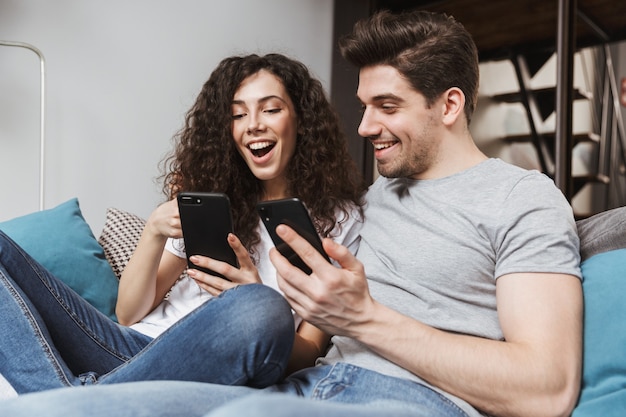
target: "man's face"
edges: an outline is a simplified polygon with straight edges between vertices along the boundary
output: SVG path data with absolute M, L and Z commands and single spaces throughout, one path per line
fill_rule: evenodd
M 358 133 L 372 143 L 379 173 L 386 177 L 407 177 L 415 179 L 425 179 L 429 177 L 429 170 L 437 163 L 439 150 L 439 131 L 441 127 L 439 101 L 429 108 L 424 96 L 413 89 L 407 80 L 393 67 L 385 64 L 361 68 L 357 95 L 363 106 L 363 114 Z

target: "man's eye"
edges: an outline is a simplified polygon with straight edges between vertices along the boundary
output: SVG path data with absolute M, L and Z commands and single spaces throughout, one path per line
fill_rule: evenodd
M 397 107 L 396 106 L 388 105 L 384 105 L 381 107 L 384 112 L 388 113 L 392 113 L 396 111 L 397 109 Z

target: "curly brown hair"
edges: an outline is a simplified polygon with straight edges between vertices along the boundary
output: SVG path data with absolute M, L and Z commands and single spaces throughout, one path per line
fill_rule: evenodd
M 281 80 L 295 107 L 298 123 L 298 133 L 295 152 L 287 168 L 288 194 L 303 201 L 309 210 L 320 235 L 327 236 L 341 221 L 336 218 L 338 208 L 343 215 L 346 220 L 352 207 L 357 207 L 362 217 L 363 195 L 366 185 L 347 149 L 346 138 L 342 132 L 337 114 L 329 102 L 320 82 L 312 76 L 304 64 L 279 54 L 269 54 L 262 56 L 253 54 L 245 56 L 233 56 L 222 60 L 205 83 L 195 103 L 186 115 L 184 127 L 174 136 L 174 150 L 162 162 L 163 192 L 171 199 L 180 191 L 209 191 L 226 193 L 230 200 L 235 233 L 252 254 L 260 239 L 257 229 L 259 222 L 256 205 L 262 194 L 261 182 L 254 176 L 237 150 L 231 132 L 232 113 L 231 106 L 234 94 L 244 80 L 262 70 L 266 70 Z

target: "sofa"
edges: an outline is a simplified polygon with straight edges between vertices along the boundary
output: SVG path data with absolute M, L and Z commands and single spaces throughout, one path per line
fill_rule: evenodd
M 584 314 L 584 339 L 583 374 L 580 399 L 571 417 L 626 416 L 626 292 L 626 206 L 603 212 L 576 222 L 580 239 L 585 307 Z M 113 319 L 118 280 L 141 234 L 145 221 L 136 215 L 114 208 L 107 209 L 105 224 L 99 236 L 95 237 L 82 215 L 78 200 L 74 198 L 54 208 L 33 213 L 0 223 L 0 229 L 9 235 L 37 260 L 102 312 Z M 17 395 L 0 374 L 0 399 Z

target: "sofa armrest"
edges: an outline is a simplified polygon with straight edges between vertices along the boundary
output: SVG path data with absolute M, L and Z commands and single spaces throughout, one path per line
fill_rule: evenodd
M 580 239 L 580 244 L 581 262 L 597 254 L 617 249 L 626 248 L 626 206 L 599 213 L 586 219 L 577 221 L 578 232 Z

